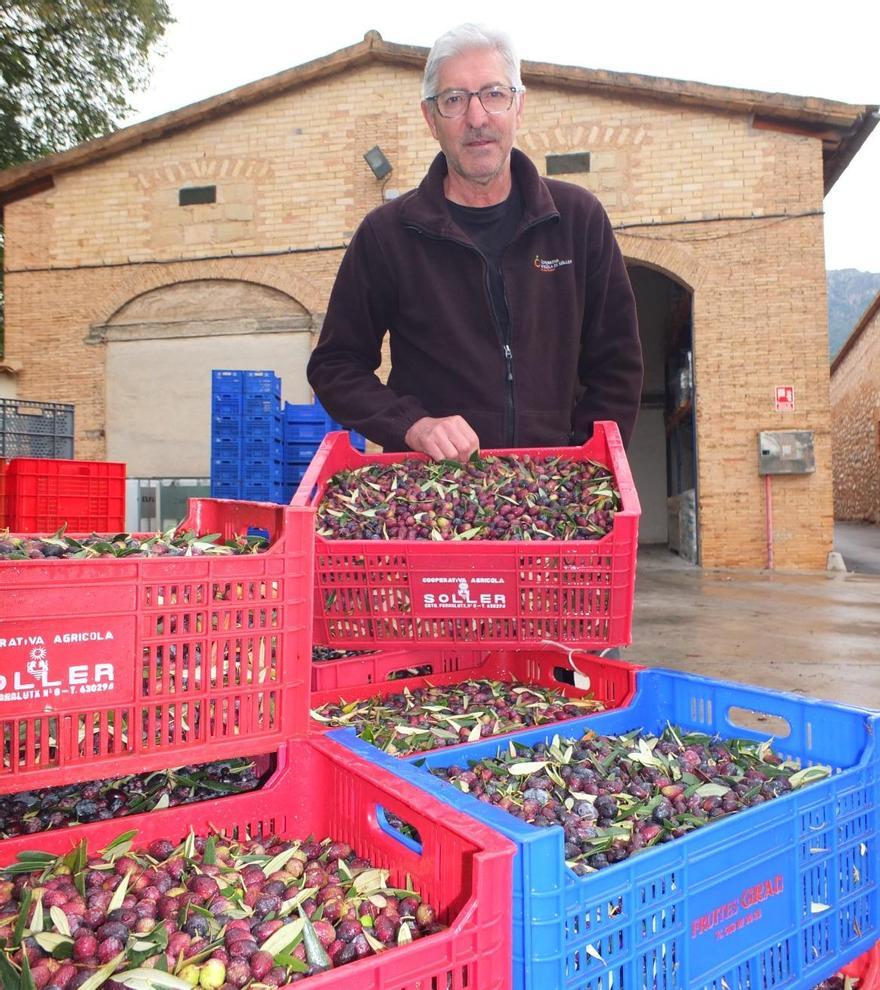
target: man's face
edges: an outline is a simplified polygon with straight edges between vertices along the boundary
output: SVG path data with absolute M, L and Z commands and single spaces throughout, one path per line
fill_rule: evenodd
M 519 93 L 514 98 L 511 108 L 504 113 L 488 114 L 476 96 L 471 98 L 466 113 L 459 118 L 443 118 L 436 110 L 434 103 L 422 101 L 422 110 L 432 134 L 439 144 L 447 159 L 449 169 L 467 180 L 481 184 L 488 183 L 507 168 L 516 132 L 521 122 L 523 98 Z M 502 57 L 494 49 L 473 49 L 442 63 L 436 92 L 459 88 L 473 93 L 488 85 L 511 85 Z

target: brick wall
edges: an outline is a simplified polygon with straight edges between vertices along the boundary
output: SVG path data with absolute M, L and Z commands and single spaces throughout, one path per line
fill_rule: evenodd
M 418 110 L 419 73 L 407 67 L 373 63 L 58 177 L 54 188 L 6 207 L 7 355 L 23 365 L 18 394 L 77 403 L 77 457 L 104 456 L 104 353 L 101 345 L 84 343 L 92 327 L 105 325 L 122 305 L 152 288 L 188 279 L 237 278 L 285 291 L 310 314 L 317 331 L 345 242 L 366 212 L 380 203 L 380 186 L 360 156 L 377 142 L 395 167 L 388 186 L 404 191 L 419 182 L 436 149 Z M 786 213 L 814 214 L 822 208 L 822 161 L 819 141 L 752 127 L 745 116 L 657 102 L 620 99 L 537 84 L 529 90 L 519 145 L 544 172 L 546 154 L 590 150 L 592 171 L 567 177 L 597 192 L 620 231 L 626 258 L 662 270 L 694 290 L 694 340 L 699 456 L 699 504 L 704 566 L 763 566 L 763 490 L 756 469 L 756 431 L 763 429 L 814 429 L 818 471 L 808 478 L 784 479 L 775 493 L 777 567 L 824 567 L 832 536 L 832 515 L 823 229 L 821 217 L 706 222 L 708 218 Z M 206 206 L 178 207 L 180 187 L 216 184 L 217 203 Z M 787 414 L 773 412 L 773 386 L 794 384 L 797 411 Z
M 873 316 L 868 319 L 848 350 L 835 361 L 831 378 L 832 435 L 834 460 L 833 485 L 835 518 L 843 520 L 864 520 L 880 524 L 880 306 L 875 306 Z

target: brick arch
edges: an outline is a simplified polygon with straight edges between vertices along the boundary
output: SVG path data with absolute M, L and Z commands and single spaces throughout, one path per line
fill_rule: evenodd
M 687 248 L 667 240 L 656 238 L 635 236 L 620 232 L 616 237 L 627 262 L 640 264 L 653 269 L 667 276 L 692 292 L 696 292 L 708 276 L 706 270 L 699 262 L 694 252 Z
M 131 271 L 118 285 L 112 293 L 97 301 L 91 322 L 95 326 L 106 325 L 124 307 L 140 296 L 152 291 L 185 282 L 210 279 L 246 282 L 271 288 L 281 292 L 308 311 L 311 316 L 322 311 L 324 304 L 323 296 L 313 282 L 295 273 L 263 261 L 255 265 L 253 259 L 229 259 L 185 262 L 169 266 L 143 266 Z

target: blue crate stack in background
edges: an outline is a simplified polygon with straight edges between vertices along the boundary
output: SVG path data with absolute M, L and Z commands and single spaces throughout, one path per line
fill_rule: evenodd
M 333 420 L 319 403 L 303 404 L 281 403 L 281 379 L 273 371 L 213 370 L 212 377 L 211 493 L 213 497 L 288 503 L 326 433 L 345 428 Z M 351 432 L 351 444 L 362 452 L 365 448 L 365 437 Z

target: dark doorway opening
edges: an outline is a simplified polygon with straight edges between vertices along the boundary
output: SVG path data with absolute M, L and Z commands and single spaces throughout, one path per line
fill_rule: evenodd
M 696 510 L 697 456 L 694 410 L 695 397 L 693 351 L 692 292 L 664 272 L 631 262 L 628 269 L 636 298 L 645 367 L 645 375 L 639 419 L 628 454 L 641 504 L 640 544 L 665 546 L 693 563 L 698 563 L 698 540 Z

